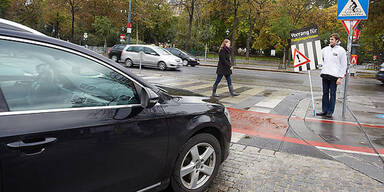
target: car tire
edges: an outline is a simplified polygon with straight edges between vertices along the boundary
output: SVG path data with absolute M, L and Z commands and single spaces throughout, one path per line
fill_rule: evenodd
M 158 68 L 163 71 L 165 71 L 167 68 L 166 63 L 165 63 L 161 61 L 161 62 L 158 63 Z
M 183 66 L 188 66 L 188 60 L 182 60 Z
M 189 66 L 194 67 L 197 65 L 194 64 Z
M 206 190 L 212 182 L 215 176 L 217 175 L 219 166 L 221 161 L 221 150 L 220 145 L 218 141 L 213 135 L 204 133 L 193 136 L 183 146 L 177 158 L 173 174 L 171 178 L 171 185 L 174 191 L 187 192 L 201 192 Z M 208 153 L 205 155 L 203 154 Z
M 132 67 L 133 65 L 133 63 L 131 59 L 126 59 L 125 64 L 126 67 Z
M 113 55 L 111 58 L 113 61 L 118 62 L 118 59 L 116 55 Z

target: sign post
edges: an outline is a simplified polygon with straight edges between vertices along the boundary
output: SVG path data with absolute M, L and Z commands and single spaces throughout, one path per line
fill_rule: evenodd
M 345 119 L 346 104 L 347 98 L 347 90 L 349 78 L 349 69 L 351 62 L 351 55 L 353 36 L 353 32 L 356 28 L 360 20 L 364 19 L 368 19 L 369 0 L 338 0 L 337 19 L 342 21 L 346 29 L 348 34 L 347 53 L 347 63 L 346 76 L 344 86 L 344 96 L 343 101 L 342 118 Z
M 312 27 L 303 28 L 298 30 L 294 30 L 290 32 L 291 40 L 291 45 L 293 61 L 294 69 L 295 72 L 304 71 L 308 71 L 308 74 L 311 94 L 313 111 L 313 115 L 316 116 L 316 110 L 314 102 L 313 91 L 312 86 L 311 75 L 310 71 L 319 68 L 322 64 L 321 44 L 320 41 L 319 32 L 317 26 L 310 26 Z
M 295 48 L 294 49 L 293 60 L 294 68 L 297 68 L 301 66 L 310 62 L 312 61 L 308 58 L 302 53 Z M 312 99 L 313 115 L 316 116 L 316 111 L 314 103 L 313 91 L 312 87 L 311 76 L 310 71 L 312 70 L 308 70 L 308 74 L 310 86 L 311 97 Z
M 347 65 L 345 81 L 344 88 L 343 106 L 342 112 L 342 116 L 343 120 L 345 119 L 346 103 L 347 99 L 347 89 L 349 78 L 349 70 L 351 61 L 350 57 L 351 58 L 352 40 L 352 32 L 350 32 L 348 36 L 347 51 Z M 352 22 L 350 22 L 350 25 L 352 29 Z

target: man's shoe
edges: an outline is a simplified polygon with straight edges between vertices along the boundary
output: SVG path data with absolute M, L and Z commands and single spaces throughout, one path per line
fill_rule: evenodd
M 329 114 L 329 113 L 324 116 L 327 118 L 332 118 L 332 114 Z
M 317 116 L 326 116 L 328 114 L 324 112 L 319 112 L 321 113 L 316 113 Z

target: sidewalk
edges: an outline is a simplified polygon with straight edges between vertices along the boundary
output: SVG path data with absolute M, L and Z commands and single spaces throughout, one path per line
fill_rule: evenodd
M 348 167 L 343 164 L 336 161 L 315 158 L 285 153 L 276 152 L 265 149 L 233 143 L 230 148 L 230 154 L 228 158 L 221 167 L 217 176 L 208 191 L 211 192 L 248 192 L 295 191 L 330 191 L 334 192 L 338 191 L 343 192 L 348 191 L 352 192 L 365 191 L 384 191 L 384 185 L 381 183 Z
M 358 118 L 362 122 L 368 124 L 375 124 L 384 125 L 384 119 L 375 117 L 384 114 L 384 96 L 382 99 L 380 96 L 367 98 L 363 98 L 356 96 L 348 95 L 348 105 Z M 294 68 L 280 69 L 278 64 L 269 65 L 260 65 L 242 64 L 238 64 L 234 69 L 257 70 L 263 71 L 282 72 L 293 73 L 306 75 L 308 72 L 294 72 L 293 69 Z M 377 71 L 365 70 L 361 67 L 357 69 L 357 74 L 363 74 L 362 77 L 368 77 L 366 76 L 373 77 Z M 338 86 L 338 91 L 337 96 L 338 98 L 338 102 L 343 102 L 343 97 L 342 86 Z M 211 63 L 201 62 L 200 66 L 206 66 L 215 67 L 218 65 L 215 63 Z M 319 78 L 320 70 L 312 71 L 312 78 Z M 317 98 L 315 95 L 316 106 L 320 106 L 317 104 L 321 104 L 321 96 L 318 95 Z M 347 121 L 355 121 L 351 116 Z M 342 109 L 342 105 L 335 108 L 337 109 Z M 315 111 L 321 111 L 319 108 Z M 341 120 L 341 117 L 338 117 L 338 120 Z

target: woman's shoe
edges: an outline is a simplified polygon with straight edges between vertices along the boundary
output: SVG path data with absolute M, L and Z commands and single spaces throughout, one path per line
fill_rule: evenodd
M 238 96 L 239 94 L 235 92 L 232 85 L 228 85 L 231 96 Z
M 218 96 L 220 95 L 216 94 L 217 86 L 214 85 L 213 88 L 212 97 L 220 97 Z

